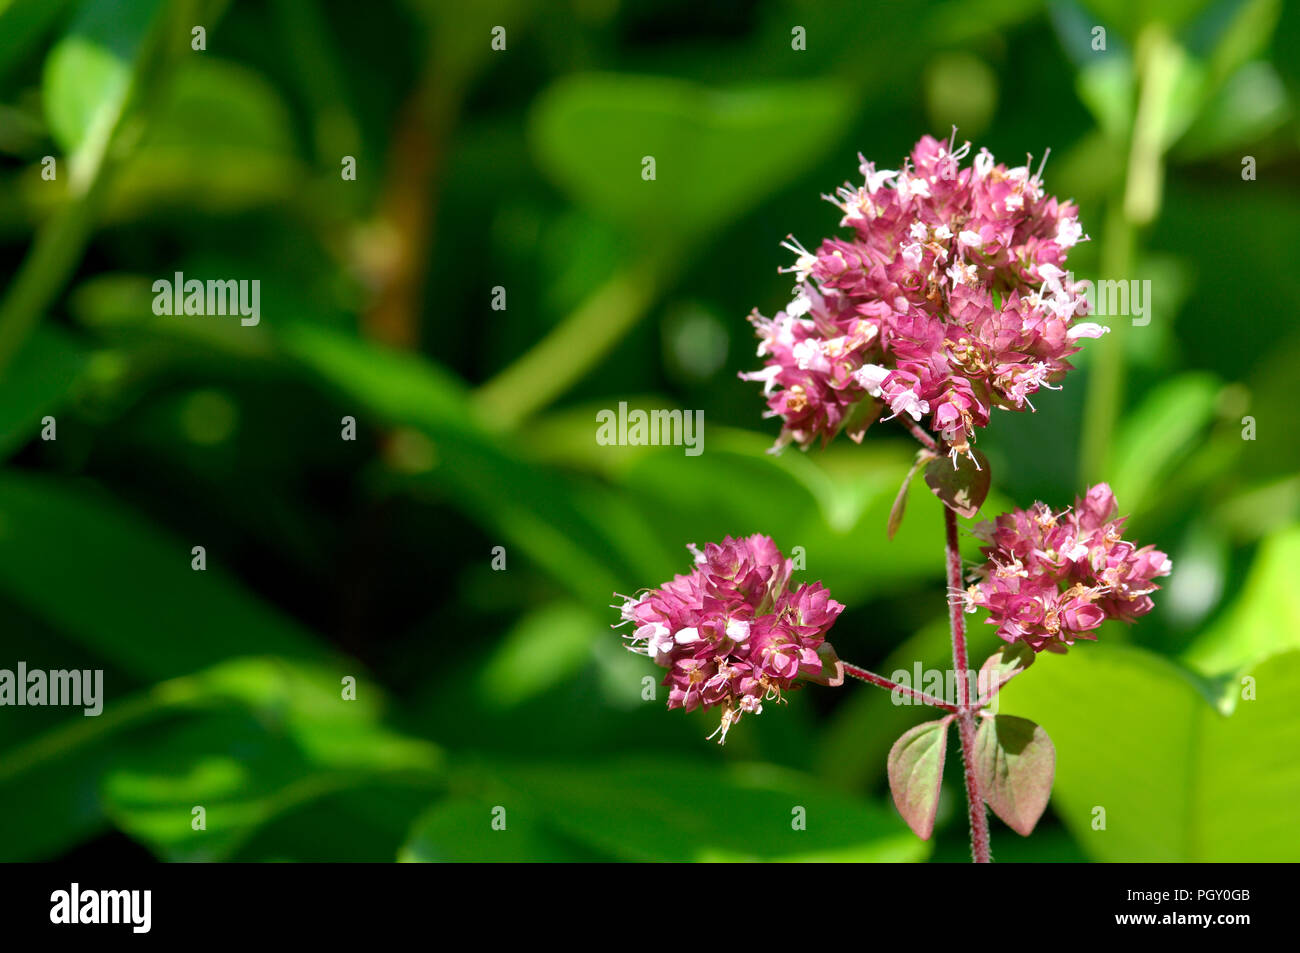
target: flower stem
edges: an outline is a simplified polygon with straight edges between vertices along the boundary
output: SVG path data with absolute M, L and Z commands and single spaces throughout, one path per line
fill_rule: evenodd
M 925 693 L 900 684 L 864 669 L 842 662 L 845 674 L 858 679 L 891 691 L 897 690 L 923 703 L 951 712 L 956 713 L 960 710 L 957 706 Z
M 960 601 L 950 600 L 950 620 L 953 648 L 954 667 L 957 675 L 959 710 L 957 719 L 961 744 L 971 832 L 972 856 L 976 863 L 990 863 L 991 859 L 988 823 L 983 799 L 975 769 L 975 709 L 971 703 L 969 680 L 963 676 L 969 669 L 964 627 L 963 610 Z M 955 512 L 945 506 L 947 579 L 950 591 L 960 591 L 963 583 Z
M 924 447 L 932 452 L 937 451 L 937 444 L 934 438 L 905 416 L 900 415 L 899 420 L 922 445 Z

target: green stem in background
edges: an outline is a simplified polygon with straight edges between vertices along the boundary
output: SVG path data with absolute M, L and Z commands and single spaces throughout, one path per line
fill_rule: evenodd
M 154 98 L 168 86 L 168 68 L 176 62 L 179 46 L 173 38 L 188 35 L 188 24 L 193 23 L 193 1 L 171 7 L 166 14 L 157 17 L 133 68 L 130 86 L 111 122 L 92 132 L 82 146 L 66 161 L 69 186 L 65 204 L 39 229 L 32 246 L 0 303 L 0 376 L 7 370 L 44 314 L 71 277 L 83 255 L 96 222 L 107 179 L 120 160 L 120 146 L 127 123 L 141 99 Z
M 1109 200 L 1099 267 L 1099 280 L 1127 281 L 1133 278 L 1138 229 L 1152 222 L 1160 210 L 1163 181 L 1163 157 L 1170 135 L 1169 118 L 1183 53 L 1158 24 L 1148 27 L 1138 39 L 1135 67 L 1138 95 L 1125 178 L 1118 191 Z M 1092 345 L 1086 410 L 1080 452 L 1080 479 L 1085 485 L 1101 479 L 1108 470 L 1109 455 L 1124 398 L 1126 341 L 1132 325 L 1128 315 L 1109 316 L 1110 333 Z
M 511 430 L 570 388 L 613 349 L 648 309 L 677 268 L 681 253 L 662 252 L 648 254 L 616 273 L 536 345 L 477 391 L 474 399 L 485 423 L 496 429 Z
M 1082 484 L 1088 485 L 1104 477 L 1108 470 L 1108 460 L 1123 398 L 1124 384 L 1124 348 L 1129 328 L 1129 317 L 1120 315 L 1109 318 L 1110 333 L 1091 343 L 1087 391 L 1079 465 Z M 1126 280 L 1133 262 L 1136 232 L 1116 196 L 1109 205 L 1101 254 L 1100 273 L 1104 279 Z

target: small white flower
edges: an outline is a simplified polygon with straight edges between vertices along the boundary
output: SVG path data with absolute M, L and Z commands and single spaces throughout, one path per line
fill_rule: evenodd
M 1076 340 L 1081 337 L 1092 338 L 1099 338 L 1110 330 L 1109 328 L 1093 322 L 1085 322 L 1072 326 L 1067 332 L 1067 340 Z
M 700 636 L 697 628 L 693 627 L 680 629 L 674 636 L 675 642 L 680 645 L 689 645 L 700 641 Z
M 790 303 L 785 310 L 787 314 L 796 317 L 800 317 L 808 313 L 812 306 L 811 300 L 801 292 Z
M 777 364 L 772 364 L 757 371 L 741 374 L 741 380 L 762 382 L 764 395 L 771 394 L 777 383 L 776 379 L 781 371 L 781 366 Z M 696 562 L 704 562 L 703 557 L 697 557 Z
M 750 634 L 750 622 L 741 620 L 729 620 L 726 627 L 726 634 L 728 638 L 737 643 L 741 643 L 747 640 Z
M 1083 236 L 1083 229 L 1076 219 L 1068 218 L 1062 218 L 1059 222 L 1055 242 L 1061 248 L 1069 248 L 1075 245 Z
M 968 229 L 962 231 L 958 237 L 959 243 L 964 246 L 976 248 L 981 248 L 984 242 L 979 233 Z
M 815 339 L 810 338 L 799 342 L 792 347 L 792 354 L 798 367 L 803 370 L 823 371 L 829 367 L 819 342 Z
M 899 175 L 897 182 L 897 190 L 901 199 L 905 201 L 914 196 L 924 198 L 931 197 L 929 183 L 922 177 L 914 177 L 905 172 Z
M 881 396 L 883 382 L 890 373 L 889 369 L 873 364 L 867 364 L 858 369 L 853 376 L 856 382 L 865 389 L 872 396 L 877 397 Z
M 920 399 L 912 390 L 902 392 L 894 401 L 892 407 L 895 413 L 906 412 L 916 421 L 920 421 L 923 414 L 928 413 L 930 408 L 928 402 Z
M 883 170 L 875 171 L 874 164 L 868 163 L 862 168 L 862 172 L 866 178 L 866 187 L 869 194 L 873 194 L 881 188 L 885 182 L 896 178 L 899 174 L 897 170 Z

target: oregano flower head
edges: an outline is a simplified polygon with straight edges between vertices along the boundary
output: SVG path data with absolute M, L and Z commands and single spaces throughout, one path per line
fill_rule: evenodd
M 763 369 L 740 377 L 763 382 L 769 412 L 783 421 L 776 451 L 792 441 L 804 449 L 843 430 L 856 442 L 883 409 L 927 422 L 953 454 L 967 452 L 978 428 L 987 425 L 991 408 L 1024 409 L 1037 389 L 1053 386 L 1068 370 L 1080 338 L 1101 336 L 1107 328 L 1074 319 L 1088 313 L 1081 283 L 1070 282 L 1064 267 L 1069 248 L 1085 239 L 1074 205 L 1046 194 L 1041 181 L 1042 166 L 1007 168 L 983 148 L 968 168 L 958 168 L 970 149 L 970 142 L 957 149 L 926 135 L 899 170 L 880 170 L 860 156 L 863 186 L 846 185 L 827 198 L 844 212 L 841 225 L 853 229 L 851 238 L 827 238 L 811 253 L 793 240 L 787 245 L 796 255 L 794 299 L 770 320 L 755 311 L 750 318 L 761 340 L 757 354 L 767 359 Z
M 998 625 L 998 635 L 1008 643 L 1022 642 L 1036 651 L 1064 652 L 1077 638 L 1096 639 L 1092 632 L 1108 618 L 1131 622 L 1153 609 L 1151 594 L 1160 588 L 1152 579 L 1170 574 L 1173 565 L 1166 554 L 1149 545 L 1141 548 L 1121 537 L 1125 517 L 1116 518 L 1117 502 L 1107 483 L 1093 485 L 1070 509 L 1056 514 L 1041 503 L 998 516 L 995 521 L 978 524 L 973 531 L 989 544 L 981 550 L 987 561 L 973 572 L 974 584 L 956 596 L 970 613 L 980 608 L 989 610 L 988 624 Z
M 745 713 L 760 713 L 764 701 L 778 700 L 802 678 L 838 685 L 843 678 L 837 657 L 824 636 L 843 608 L 819 582 L 789 588 L 792 561 L 783 556 L 768 536 L 758 535 L 690 548 L 695 557 L 694 569 L 634 598 L 622 597 L 620 625 L 632 624 L 628 649 L 650 657 L 669 671 L 662 684 L 669 688 L 668 708 L 722 708 L 719 743 L 724 742 L 728 731 Z

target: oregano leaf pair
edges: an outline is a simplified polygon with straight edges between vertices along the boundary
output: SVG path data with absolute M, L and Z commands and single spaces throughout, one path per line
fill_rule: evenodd
M 1050 739 L 1041 727 L 1027 719 L 1006 715 L 982 716 L 976 735 L 974 768 L 984 801 L 1003 822 L 1024 837 L 1031 833 L 1048 804 L 1055 770 L 1055 751 Z M 936 817 L 946 753 L 948 727 L 956 714 L 941 719 L 923 723 L 904 733 L 892 747 L 888 759 L 889 782 L 895 805 L 914 833 L 923 840 L 931 838 Z

